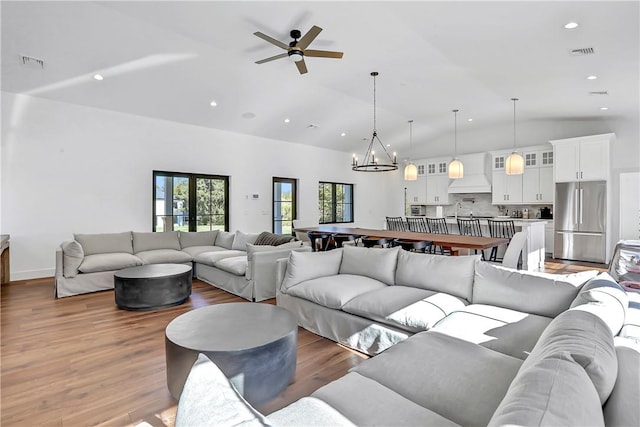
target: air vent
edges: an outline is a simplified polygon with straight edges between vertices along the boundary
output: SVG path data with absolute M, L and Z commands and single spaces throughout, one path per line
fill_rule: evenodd
M 593 91 L 589 92 L 589 95 L 596 96 L 608 95 L 608 91 Z
M 571 55 L 576 56 L 580 56 L 593 54 L 595 53 L 594 48 L 590 47 L 588 48 L 584 48 L 572 49 L 570 52 Z
M 44 67 L 44 60 L 31 57 L 23 55 L 20 56 L 20 61 L 23 66 L 31 68 L 43 69 Z

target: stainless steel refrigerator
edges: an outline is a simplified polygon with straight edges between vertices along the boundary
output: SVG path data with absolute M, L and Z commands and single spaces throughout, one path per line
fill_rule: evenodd
M 554 242 L 554 258 L 605 263 L 606 252 L 606 181 L 595 181 L 593 182 L 573 182 L 556 184 L 556 203 L 554 207 L 554 221 L 555 225 Z

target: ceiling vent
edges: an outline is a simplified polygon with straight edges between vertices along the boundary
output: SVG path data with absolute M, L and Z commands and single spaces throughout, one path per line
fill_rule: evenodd
M 24 66 L 29 68 L 42 69 L 44 68 L 44 60 L 31 57 L 23 55 L 21 55 L 20 58 L 20 63 Z
M 589 95 L 596 96 L 608 95 L 608 91 L 591 91 L 590 90 Z
M 570 50 L 570 54 L 573 56 L 581 56 L 593 54 L 595 53 L 594 48 L 590 47 L 586 48 L 582 48 L 574 49 Z

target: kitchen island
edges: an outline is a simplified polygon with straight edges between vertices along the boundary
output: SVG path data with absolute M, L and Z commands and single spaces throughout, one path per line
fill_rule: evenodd
M 490 236 L 487 219 L 500 220 L 513 220 L 516 232 L 523 231 L 527 233 L 527 241 L 524 248 L 522 256 L 522 269 L 532 271 L 537 271 L 543 269 L 545 257 L 545 225 L 547 221 L 543 219 L 529 219 L 505 217 L 480 217 L 474 216 L 473 218 L 479 219 L 483 236 Z M 450 233 L 455 234 L 459 233 L 456 217 L 449 215 L 446 219 Z M 501 258 L 506 246 L 498 247 L 498 257 Z M 457 217 L 463 219 L 468 219 L 473 217 L 467 216 L 459 216 Z M 486 253 L 487 258 L 490 254 Z

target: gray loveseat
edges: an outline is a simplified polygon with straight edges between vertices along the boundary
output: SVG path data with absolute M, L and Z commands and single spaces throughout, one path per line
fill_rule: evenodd
M 118 270 L 146 264 L 179 263 L 193 266 L 194 276 L 208 283 L 251 301 L 258 301 L 274 297 L 276 288 L 276 259 L 287 257 L 292 250 L 309 251 L 310 249 L 295 241 L 283 242 L 289 238 L 279 238 L 271 233 L 252 233 L 215 231 L 197 232 L 127 232 L 118 233 L 75 234 L 73 240 L 63 242 L 56 251 L 55 297 L 63 297 L 114 288 L 113 274 Z
M 206 357 L 199 360 L 187 382 L 179 404 L 176 425 L 236 425 L 241 422 L 256 425 L 613 425 L 640 425 L 640 336 L 633 335 L 638 329 L 629 323 L 627 294 L 607 273 L 588 272 L 572 275 L 539 274 L 510 270 L 480 261 L 475 257 L 449 257 L 410 253 L 396 249 L 345 248 L 340 251 L 306 254 L 292 253 L 287 262 L 281 261 L 280 286 L 276 302 L 295 313 L 302 327 L 375 356 L 352 369 L 346 375 L 276 413 L 264 418 L 232 391 L 224 396 L 234 403 L 212 402 L 212 388 L 226 388 L 225 380 Z

